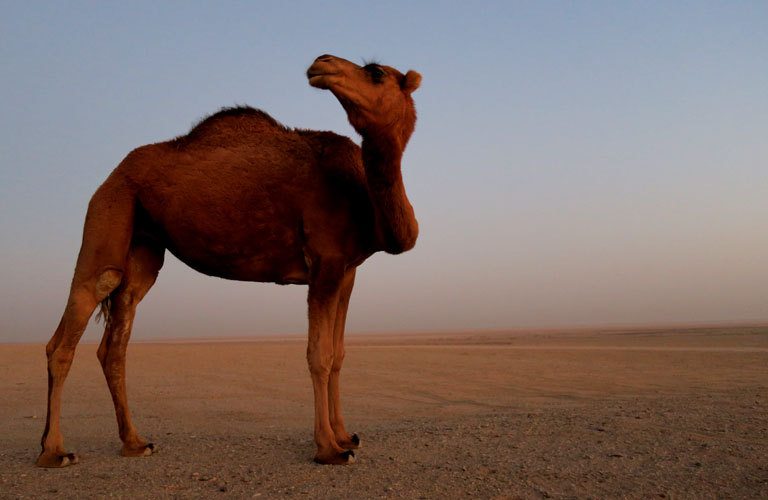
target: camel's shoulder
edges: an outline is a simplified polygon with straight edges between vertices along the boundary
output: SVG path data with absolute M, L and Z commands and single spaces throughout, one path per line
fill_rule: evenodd
M 329 131 L 321 131 L 297 129 L 296 132 L 322 157 L 324 161 L 332 161 L 339 162 L 352 161 L 356 163 L 361 161 L 361 148 L 353 141 L 348 137 Z
M 307 131 L 303 133 L 320 160 L 319 164 L 323 169 L 329 172 L 345 173 L 349 175 L 357 176 L 363 172 L 362 155 L 361 148 L 348 137 L 328 131 Z

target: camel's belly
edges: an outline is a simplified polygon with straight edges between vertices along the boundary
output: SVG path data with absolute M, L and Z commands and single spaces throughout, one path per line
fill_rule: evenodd
M 281 284 L 308 284 L 308 270 L 303 255 L 297 255 L 289 253 L 278 255 L 273 254 L 251 255 L 239 253 L 211 253 L 202 248 L 188 248 L 181 249 L 172 247 L 168 249 L 180 260 L 190 267 L 204 274 L 232 280 L 261 282 L 269 282 Z
M 152 222 L 149 227 L 160 232 L 168 249 L 184 263 L 205 274 L 228 279 L 284 283 L 306 283 L 308 271 L 304 256 L 305 245 L 300 207 L 290 196 L 262 192 L 257 189 L 218 183 L 215 178 L 203 182 L 198 179 L 172 191 L 145 189 L 140 199 Z

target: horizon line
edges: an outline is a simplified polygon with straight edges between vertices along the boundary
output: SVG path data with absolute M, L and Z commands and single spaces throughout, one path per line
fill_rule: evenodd
M 690 330 L 713 328 L 768 328 L 768 319 L 757 319 L 755 320 L 730 320 L 675 322 L 621 323 L 586 324 L 582 325 L 562 326 L 557 325 L 545 326 L 467 329 L 364 331 L 346 332 L 344 337 L 355 336 L 375 337 L 379 336 L 398 337 L 402 336 L 421 337 L 472 335 L 496 335 L 505 333 L 520 334 L 575 333 L 591 331 L 595 333 L 607 333 L 614 330 L 631 331 L 647 331 L 677 329 Z M 295 333 L 275 333 L 227 336 L 136 338 L 130 341 L 135 344 L 167 344 L 275 342 L 291 340 L 302 340 L 306 338 L 307 332 Z M 0 341 L 0 345 L 35 345 L 48 343 L 46 341 Z M 78 344 L 89 345 L 99 344 L 101 340 L 85 339 Z

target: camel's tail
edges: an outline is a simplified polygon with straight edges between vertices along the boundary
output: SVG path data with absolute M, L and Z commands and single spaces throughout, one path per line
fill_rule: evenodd
M 97 323 L 103 321 L 105 328 L 109 328 L 111 324 L 111 308 L 112 304 L 111 297 L 111 292 L 105 299 L 100 302 L 99 311 L 96 316 L 95 319 Z

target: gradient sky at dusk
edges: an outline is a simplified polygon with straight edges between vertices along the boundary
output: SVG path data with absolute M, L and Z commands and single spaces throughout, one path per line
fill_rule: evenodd
M 46 341 L 53 332 L 66 301 L 88 200 L 95 189 L 132 148 L 184 134 L 193 122 L 225 105 L 248 104 L 263 109 L 288 126 L 332 130 L 359 140 L 332 94 L 309 87 L 303 74 L 316 56 L 327 52 L 358 62 L 368 59 L 423 74 L 422 87 L 414 94 L 420 118 L 403 162 L 406 187 L 422 230 L 416 249 L 402 256 L 375 255 L 359 269 L 347 331 L 441 330 L 637 323 L 768 320 L 768 2 L 649 1 L 645 2 L 465 2 L 41 2 L 0 1 L 0 341 Z M 168 256 L 157 283 L 138 310 L 134 338 L 237 336 L 305 331 L 305 287 L 233 282 L 202 276 Z M 98 339 L 99 327 L 90 326 L 85 338 Z

